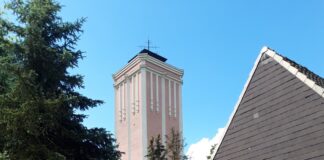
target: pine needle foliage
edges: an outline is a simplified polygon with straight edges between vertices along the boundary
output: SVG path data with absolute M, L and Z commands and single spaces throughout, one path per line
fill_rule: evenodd
M 146 157 L 150 160 L 187 160 L 188 158 L 187 156 L 183 154 L 184 145 L 184 141 L 180 133 L 176 131 L 172 128 L 170 133 L 167 135 L 165 135 L 166 140 L 163 145 L 163 143 L 161 143 L 161 138 L 159 134 L 157 137 L 152 137 L 149 143 L 148 150 L 148 154 Z
M 95 128 L 89 129 L 82 124 L 83 120 L 87 116 L 83 114 L 75 113 L 79 110 L 83 111 L 104 103 L 100 100 L 95 100 L 87 97 L 76 91 L 79 88 L 83 88 L 83 76 L 70 74 L 68 70 L 78 66 L 78 61 L 83 58 L 83 52 L 77 49 L 76 46 L 82 32 L 82 25 L 85 21 L 84 17 L 73 22 L 65 22 L 58 14 L 62 7 L 59 3 L 53 0 L 12 0 L 7 2 L 5 6 L 6 11 L 0 13 L 0 153 L 13 160 L 28 159 L 39 160 L 37 159 L 73 160 L 100 159 L 114 160 L 119 159 L 121 153 L 116 148 L 115 140 L 112 134 L 101 128 Z M 11 14 L 10 18 L 6 18 L 5 14 Z
M 207 157 L 206 156 L 207 160 L 212 160 L 212 159 L 214 155 L 214 154 L 217 144 L 214 144 L 211 146 L 210 153 Z
M 166 135 L 166 147 L 168 151 L 168 160 L 184 160 L 189 159 L 183 153 L 184 147 L 185 145 L 181 135 L 180 132 L 175 131 L 172 127 L 170 134 Z
M 164 145 L 163 145 L 161 141 L 161 137 L 159 134 L 155 139 L 153 136 L 150 140 L 148 148 L 148 155 L 146 156 L 148 159 L 149 160 L 167 160 L 166 157 L 167 152 Z

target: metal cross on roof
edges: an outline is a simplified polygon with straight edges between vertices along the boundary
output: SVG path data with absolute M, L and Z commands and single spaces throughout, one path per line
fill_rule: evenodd
M 152 49 L 156 49 L 159 47 L 155 46 L 151 46 L 152 42 L 148 39 L 146 43 L 147 43 L 147 46 L 140 46 L 138 47 L 145 48 L 148 50 Z

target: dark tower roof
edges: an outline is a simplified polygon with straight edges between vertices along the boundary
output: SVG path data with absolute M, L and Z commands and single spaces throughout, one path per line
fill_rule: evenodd
M 146 53 L 150 56 L 163 62 L 165 62 L 168 60 L 166 58 L 161 56 L 158 54 L 151 51 L 147 49 L 144 49 L 142 50 L 132 58 L 128 61 L 128 63 L 132 61 L 135 57 L 142 53 Z

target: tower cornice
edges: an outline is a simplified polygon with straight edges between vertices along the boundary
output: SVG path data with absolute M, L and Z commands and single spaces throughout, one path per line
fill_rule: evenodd
M 153 64 L 179 76 L 180 78 L 181 79 L 177 79 L 173 77 L 169 76 L 167 77 L 181 82 L 182 82 L 182 78 L 184 74 L 184 73 L 183 69 L 180 69 L 174 66 L 156 59 L 150 56 L 146 53 L 140 53 L 133 59 L 124 67 L 116 73 L 112 75 L 112 76 L 115 81 L 125 74 L 126 73 L 128 73 L 130 69 L 131 69 L 137 65 L 140 65 L 139 69 L 129 74 L 128 76 L 131 76 L 141 70 L 140 69 L 141 68 L 147 68 L 148 70 L 152 70 L 161 74 L 162 75 L 167 75 L 164 73 L 162 73 L 154 69 L 147 65 L 147 62 Z M 119 84 L 121 82 L 117 82 L 115 85 Z

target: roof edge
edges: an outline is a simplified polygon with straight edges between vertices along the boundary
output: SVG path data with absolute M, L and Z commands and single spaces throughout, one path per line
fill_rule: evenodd
M 130 59 L 127 63 L 129 63 L 133 60 L 138 56 L 141 54 L 148 54 L 150 56 L 163 62 L 166 62 L 167 60 L 168 59 L 158 54 L 147 49 L 144 49 L 142 50 L 137 54 Z
M 252 78 L 261 59 L 263 55 L 268 49 L 267 45 L 266 47 L 265 45 L 261 50 L 258 56 L 250 73 L 249 74 L 248 78 L 240 95 L 237 102 L 236 103 L 234 107 L 234 109 L 227 123 L 225 129 L 225 131 L 222 136 L 221 134 L 221 139 L 215 150 L 214 159 L 217 154 L 219 148 L 228 130 L 229 126 L 231 123 L 234 117 L 243 98 Z
M 263 46 L 256 60 L 247 80 L 235 106 L 233 111 L 226 125 L 225 130 L 225 131 L 221 137 L 221 139 L 215 150 L 214 159 L 217 154 L 219 148 L 223 140 L 234 117 L 243 98 L 252 78 L 260 61 L 262 56 L 265 54 L 271 57 L 272 58 L 283 67 L 295 76 L 312 89 L 322 97 L 324 98 L 324 88 L 318 85 L 314 81 L 309 78 L 303 73 L 298 70 L 299 69 L 295 67 L 285 60 L 285 57 L 284 57 L 280 55 L 270 48 L 266 46 Z
M 324 88 L 316 83 L 315 81 L 311 79 L 305 74 L 300 71 L 299 70 L 299 69 L 292 65 L 291 64 L 291 63 L 286 60 L 286 58 L 280 55 L 273 50 L 269 48 L 267 48 L 267 49 L 264 53 L 271 57 L 278 63 L 288 71 L 298 78 L 300 80 L 305 84 L 312 89 L 318 94 L 324 98 Z
M 124 67 L 117 71 L 116 73 L 112 74 L 112 77 L 114 80 L 125 72 L 128 68 L 133 66 L 137 64 L 137 63 L 141 63 L 141 61 L 149 62 L 160 66 L 167 70 L 168 70 L 176 74 L 179 74 L 182 78 L 184 74 L 184 70 L 176 67 L 170 64 L 157 59 L 151 56 L 147 53 L 142 53 L 137 55 L 136 55 L 133 60 L 130 61 L 132 62 L 127 63 Z

